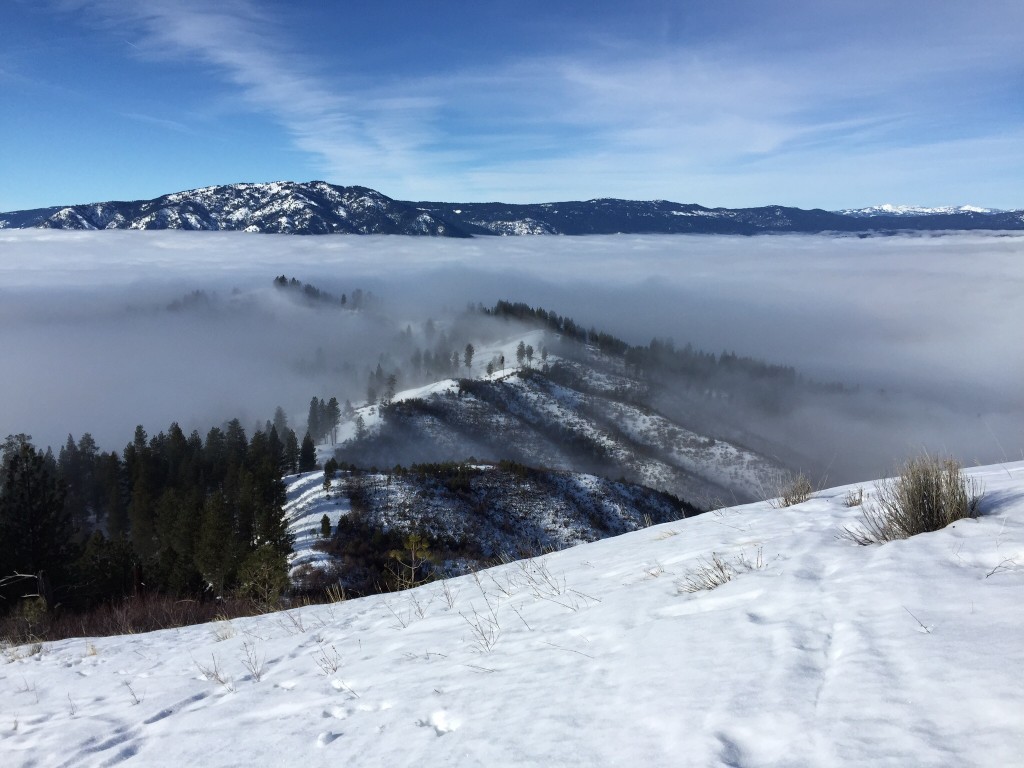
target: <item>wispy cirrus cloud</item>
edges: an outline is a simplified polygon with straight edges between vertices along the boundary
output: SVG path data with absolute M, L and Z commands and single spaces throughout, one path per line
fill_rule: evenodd
M 60 7 L 89 13 L 92 19 L 105 26 L 114 26 L 133 37 L 130 43 L 141 57 L 201 62 L 211 67 L 252 108 L 267 114 L 287 129 L 298 149 L 318 156 L 320 165 L 337 176 L 358 179 L 369 173 L 374 176 L 387 175 L 422 164 L 423 158 L 412 159 L 409 154 L 428 140 L 423 127 L 434 101 L 430 98 L 388 94 L 369 96 L 358 87 L 350 88 L 331 82 L 320 73 L 316 64 L 296 51 L 293 43 L 278 36 L 279 22 L 260 5 L 242 0 L 229 0 L 214 6 L 196 2 L 152 2 L 141 4 L 111 0 L 66 0 Z
M 910 3 L 894 9 L 870 1 L 851 11 L 798 2 L 771 16 L 747 7 L 748 21 L 714 35 L 666 41 L 621 40 L 518 56 L 507 51 L 488 59 L 432 66 L 430 62 L 397 76 L 341 67 L 332 72 L 304 52 L 266 5 L 246 0 L 229 0 L 216 6 L 192 1 L 137 4 L 116 0 L 68 0 L 64 4 L 127 32 L 140 55 L 203 63 L 248 104 L 286 129 L 293 145 L 332 181 L 372 185 L 392 195 L 413 198 L 537 200 L 602 194 L 700 199 L 709 179 L 728 204 L 786 203 L 828 205 L 830 200 L 806 196 L 808 171 L 819 168 L 815 181 L 835 180 L 826 166 L 851 164 L 863 181 L 873 173 L 880 182 L 865 187 L 863 204 L 885 197 L 894 153 L 910 175 L 918 158 L 939 159 L 951 186 L 969 182 L 971 172 L 937 151 L 957 143 L 978 148 L 1015 132 L 1000 108 L 1004 77 L 1024 62 L 1006 23 L 1024 16 L 1014 4 L 999 2 L 1000 15 Z M 803 168 L 803 177 L 786 178 L 786 167 Z M 857 202 L 834 191 L 835 206 Z M 964 116 L 984 112 L 984 121 Z

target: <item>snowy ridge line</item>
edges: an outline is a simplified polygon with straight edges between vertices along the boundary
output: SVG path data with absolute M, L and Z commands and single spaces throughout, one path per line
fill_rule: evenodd
M 364 405 L 339 430 L 337 456 L 342 463 L 386 467 L 447 460 L 462 461 L 471 455 L 488 459 L 509 459 L 528 465 L 597 473 L 613 478 L 623 477 L 672 494 L 704 508 L 762 497 L 763 488 L 773 487 L 784 470 L 776 462 L 722 438 L 711 438 L 675 423 L 647 407 L 629 403 L 629 397 L 644 397 L 645 384 L 634 375 L 627 375 L 623 363 L 591 347 L 566 344 L 557 335 L 537 329 L 521 337 L 536 349 L 549 349 L 547 360 L 532 367 L 507 364 L 507 369 L 486 374 L 480 362 L 462 379 L 447 379 L 395 393 L 390 406 Z M 514 360 L 517 340 L 480 345 L 479 360 L 499 359 Z M 356 421 L 361 418 L 365 437 L 356 440 Z M 330 450 L 322 447 L 321 460 L 329 458 Z M 563 354 L 572 352 L 579 359 L 567 359 Z
M 858 232 L 906 228 L 929 230 L 966 229 L 1024 229 L 1024 211 L 1002 211 L 967 205 L 933 208 L 885 205 L 839 211 L 809 210 L 777 205 L 735 209 L 706 207 L 663 200 L 639 201 L 607 198 L 534 204 L 416 202 L 395 200 L 366 187 L 333 185 L 322 181 L 282 182 L 219 185 L 177 192 L 149 200 L 103 202 L 0 213 L 0 228 L 129 229 L 233 230 L 299 234 L 397 234 L 444 237 L 615 234 L 661 234 L 686 233 L 753 234 L 764 232 Z

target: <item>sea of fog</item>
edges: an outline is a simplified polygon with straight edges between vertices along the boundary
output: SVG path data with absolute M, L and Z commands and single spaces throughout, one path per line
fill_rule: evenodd
M 469 304 L 492 304 L 501 298 L 539 305 L 639 344 L 658 336 L 715 352 L 730 351 L 796 367 L 806 377 L 858 386 L 865 397 L 841 414 L 809 408 L 779 427 L 780 439 L 809 442 L 804 451 L 829 457 L 830 482 L 849 482 L 886 473 L 898 458 L 923 449 L 952 454 L 967 463 L 1004 461 L 1024 456 L 1024 235 L 952 234 L 879 237 L 825 236 L 625 236 L 446 239 L 339 236 L 305 237 L 232 233 L 0 231 L 0 435 L 28 432 L 37 444 L 56 446 L 88 430 L 106 451 L 123 448 L 139 423 L 153 434 L 177 420 L 188 432 L 238 416 L 246 427 L 266 420 L 280 404 L 299 425 L 311 395 L 332 396 L 330 380 L 299 365 L 326 348 L 360 368 L 375 364 L 391 338 L 378 324 L 337 323 L 334 313 L 312 313 L 275 297 L 272 280 L 281 273 L 339 294 L 358 288 L 378 295 L 395 330 L 434 317 L 438 322 Z M 194 290 L 236 300 L 246 311 L 168 312 L 167 305 Z

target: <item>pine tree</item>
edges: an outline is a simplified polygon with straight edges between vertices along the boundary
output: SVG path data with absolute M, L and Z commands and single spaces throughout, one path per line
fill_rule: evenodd
M 273 420 L 273 425 L 279 436 L 284 436 L 288 427 L 287 417 L 283 409 L 279 405 L 275 410 Z
M 284 463 L 288 473 L 295 473 L 299 471 L 299 463 L 300 449 L 298 439 L 294 430 L 288 428 L 286 432 L 284 452 Z
M 238 550 L 233 537 L 233 522 L 230 508 L 222 494 L 214 493 L 205 500 L 196 550 L 195 562 L 205 581 L 209 584 L 215 595 L 221 596 L 237 565 L 237 556 Z
M 314 442 L 317 442 L 321 433 L 320 414 L 320 400 L 314 396 L 310 401 L 307 419 L 307 434 Z
M 78 448 L 71 434 L 69 434 L 65 444 L 60 449 L 57 461 L 61 480 L 65 489 L 65 507 L 75 527 L 84 530 L 86 526 L 88 513 L 82 474 L 82 463 Z
M 337 441 L 337 429 L 340 423 L 341 417 L 341 409 L 337 398 L 332 396 L 326 406 L 326 426 L 330 436 L 331 445 L 335 445 Z
M 467 370 L 471 369 L 473 359 L 475 351 L 473 344 L 467 343 L 464 354 L 464 363 Z
M 99 463 L 99 480 L 103 490 L 103 495 L 106 513 L 107 535 L 111 540 L 117 540 L 126 536 L 128 529 L 127 511 L 125 502 L 123 466 L 118 453 L 112 452 L 101 456 Z
M 144 561 L 156 552 L 155 512 L 156 492 L 152 452 L 143 440 L 139 441 L 139 426 L 134 443 L 126 448 L 126 463 L 130 468 L 130 498 L 128 506 L 129 531 L 133 548 Z
M 27 440 L 14 447 L 5 444 L 0 490 L 0 579 L 16 573 L 38 576 L 37 583 L 30 588 L 52 605 L 54 601 L 54 590 L 63 586 L 68 566 L 73 556 L 72 536 L 74 532 L 69 514 L 65 508 L 64 491 L 55 468 Z
M 308 472 L 316 469 L 316 450 L 314 442 L 309 432 L 307 432 L 304 437 L 301 446 L 299 458 L 299 472 Z
M 331 525 L 330 520 L 326 512 L 321 519 L 321 527 L 320 534 L 322 538 L 329 538 L 331 535 Z

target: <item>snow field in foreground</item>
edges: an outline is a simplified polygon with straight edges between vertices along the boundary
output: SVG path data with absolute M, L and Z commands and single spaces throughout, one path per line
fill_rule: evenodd
M 0 763 L 6 766 L 102 766 L 126 761 L 147 766 L 326 765 L 627 765 L 1018 765 L 1024 762 L 1024 481 L 1024 462 L 971 470 L 985 485 L 984 515 L 940 531 L 881 546 L 859 547 L 835 537 L 860 514 L 843 503 L 850 486 L 819 492 L 809 501 L 784 510 L 761 503 L 716 512 L 396 594 L 144 635 L 53 642 L 38 648 L 6 648 L 0 670 Z M 713 554 L 735 566 L 741 557 L 754 566 L 715 590 L 687 593 L 679 588 Z

